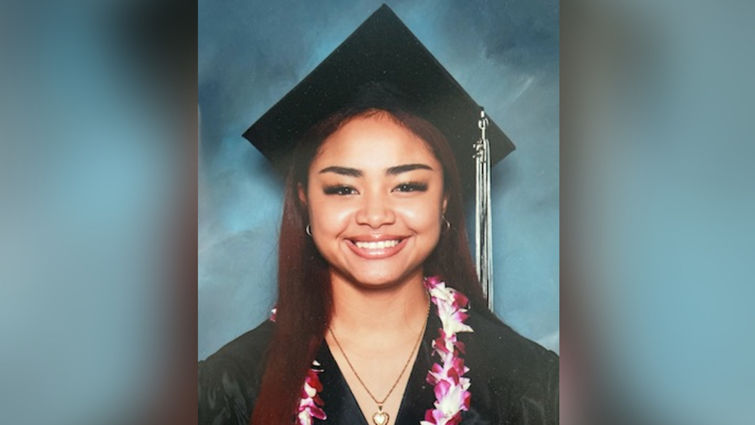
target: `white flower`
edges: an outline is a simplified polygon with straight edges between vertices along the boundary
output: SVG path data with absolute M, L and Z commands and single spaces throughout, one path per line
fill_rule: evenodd
M 302 425 L 311 425 L 312 423 L 312 418 L 310 414 L 305 410 L 303 410 L 299 412 L 298 416 L 299 424 Z
M 313 398 L 317 393 L 316 389 L 309 385 L 309 383 L 305 382 L 304 387 L 304 389 L 308 397 Z

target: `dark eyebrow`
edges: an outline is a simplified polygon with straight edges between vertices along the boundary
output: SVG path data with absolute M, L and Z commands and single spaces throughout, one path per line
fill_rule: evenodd
M 412 164 L 408 164 L 391 167 L 387 169 L 386 174 L 393 175 L 397 175 L 402 173 L 420 169 L 433 171 L 432 167 L 425 164 L 417 163 Z
M 429 165 L 418 163 L 411 164 L 407 164 L 391 167 L 386 170 L 386 175 L 397 175 L 402 173 L 420 169 L 433 171 L 433 170 Z M 356 177 L 360 177 L 363 175 L 362 171 L 354 168 L 335 166 L 329 166 L 319 171 L 319 174 L 327 173 L 330 172 L 342 175 Z
M 327 173 L 328 172 L 332 172 L 337 174 L 355 177 L 361 177 L 363 173 L 360 170 L 352 168 L 335 166 L 329 166 L 319 171 L 319 174 Z

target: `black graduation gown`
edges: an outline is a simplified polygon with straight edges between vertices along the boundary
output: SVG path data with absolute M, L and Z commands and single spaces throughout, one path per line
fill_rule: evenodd
M 466 353 L 462 355 L 469 370 L 465 376 L 470 377 L 471 409 L 462 413 L 462 425 L 506 424 L 537 425 L 553 425 L 558 423 L 558 355 L 519 335 L 507 326 L 470 310 L 470 317 L 465 322 L 473 328 L 474 333 L 460 333 L 457 337 L 466 344 Z M 266 321 L 255 329 L 246 333 L 228 344 L 199 364 L 199 425 L 248 425 L 259 388 L 264 367 L 264 353 L 275 326 L 274 322 Z M 437 357 L 432 355 L 432 340 L 436 338 L 441 324 L 434 307 L 428 318 L 428 324 L 406 387 L 397 416 L 390 421 L 392 425 L 418 425 L 435 401 L 433 386 L 426 382 L 427 372 Z M 324 388 L 320 395 L 324 402 L 323 408 L 327 415 L 327 421 L 314 420 L 314 424 L 332 424 L 369 425 L 324 340 L 316 357 L 323 370 L 319 375 Z

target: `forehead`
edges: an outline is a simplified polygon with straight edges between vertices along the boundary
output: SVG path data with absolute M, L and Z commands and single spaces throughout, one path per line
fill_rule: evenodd
M 384 113 L 370 115 L 353 118 L 326 139 L 320 147 L 312 166 L 321 165 L 325 166 L 332 165 L 346 166 L 363 169 L 378 168 L 382 169 L 405 163 L 425 163 L 437 170 L 440 170 L 439 162 L 425 141 Z

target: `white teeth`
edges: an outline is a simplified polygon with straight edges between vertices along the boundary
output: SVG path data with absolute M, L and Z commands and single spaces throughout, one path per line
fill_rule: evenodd
M 358 248 L 365 249 L 373 250 L 389 248 L 396 246 L 400 242 L 397 240 L 387 240 L 383 241 L 371 242 L 366 242 L 358 241 L 354 243 Z

